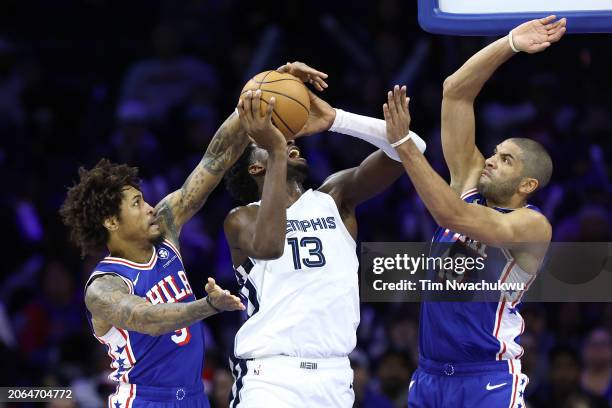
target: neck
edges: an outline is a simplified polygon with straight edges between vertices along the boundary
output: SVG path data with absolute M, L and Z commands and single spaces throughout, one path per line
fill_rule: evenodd
M 287 180 L 286 184 L 287 198 L 288 196 L 287 203 L 287 207 L 289 207 L 296 201 L 297 201 L 304 192 L 304 188 L 300 182 L 293 180 Z M 263 182 L 258 181 L 259 193 L 259 198 L 261 199 L 263 192 Z
M 301 184 L 296 181 L 292 181 L 288 180 L 287 183 L 287 188 L 288 200 L 287 205 L 288 207 L 292 205 L 295 201 L 297 201 L 304 192 L 304 188 Z
M 108 245 L 111 256 L 118 257 L 137 263 L 145 263 L 149 261 L 151 257 L 153 244 L 149 243 L 136 243 L 112 238 Z
M 522 207 L 525 205 L 525 201 L 520 197 L 515 195 L 510 198 L 511 199 L 505 200 L 496 201 L 488 198 L 486 200 L 488 207 L 497 207 L 511 209 L 517 209 Z

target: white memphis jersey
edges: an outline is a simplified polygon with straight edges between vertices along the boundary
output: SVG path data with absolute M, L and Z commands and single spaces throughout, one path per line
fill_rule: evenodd
M 247 259 L 243 265 L 234 268 L 241 288 L 241 295 L 248 300 L 247 313 L 248 317 L 236 335 L 234 351 L 236 357 L 246 359 L 278 355 L 318 358 L 347 356 L 356 346 L 356 332 L 359 322 L 358 261 L 356 254 L 356 244 L 343 223 L 334 200 L 330 195 L 318 191 L 308 190 L 287 209 L 286 239 L 283 256 L 274 260 Z M 249 205 L 259 205 L 258 201 Z

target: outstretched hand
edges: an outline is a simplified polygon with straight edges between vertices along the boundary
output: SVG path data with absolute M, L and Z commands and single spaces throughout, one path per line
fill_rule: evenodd
M 566 26 L 567 20 L 564 18 L 556 21 L 556 15 L 551 15 L 544 18 L 532 20 L 524 23 L 518 26 L 512 30 L 512 38 L 514 46 L 517 50 L 526 52 L 530 54 L 541 52 L 547 48 L 553 43 L 559 41 L 566 31 Z
M 390 143 L 394 143 L 408 135 L 411 119 L 408 108 L 409 100 L 406 93 L 406 86 L 399 87 L 398 85 L 395 85 L 394 90 L 387 93 L 388 101 L 383 106 L 383 112 L 387 130 L 387 138 Z
M 296 61 L 292 63 L 288 62 L 277 69 L 278 72 L 287 73 L 295 76 L 304 82 L 313 85 L 318 91 L 322 91 L 329 86 L 327 84 L 324 80 L 328 77 L 328 75 L 311 67 L 304 63 Z
M 335 119 L 336 111 L 327 102 L 320 98 L 311 91 L 309 89 L 310 107 L 309 115 L 304 126 L 295 136 L 295 138 L 301 137 L 323 132 L 330 129 Z
M 262 115 L 261 108 L 261 90 L 254 91 L 248 90 L 240 99 L 237 107 L 241 124 L 246 131 L 248 135 L 254 139 L 258 146 L 269 151 L 278 148 L 285 148 L 286 144 L 286 140 L 280 130 L 273 125 L 271 120 L 275 102 L 275 97 L 270 98 L 265 114 Z
M 213 278 L 208 278 L 208 281 L 205 287 L 205 290 L 208 294 L 209 299 L 212 304 L 215 308 L 223 311 L 227 311 L 244 310 L 245 308 L 240 299 L 232 294 L 228 290 L 224 290 L 217 284 Z

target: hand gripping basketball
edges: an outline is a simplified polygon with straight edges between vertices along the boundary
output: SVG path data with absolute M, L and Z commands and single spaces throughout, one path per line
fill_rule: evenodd
M 278 148 L 284 149 L 287 144 L 283 135 L 272 123 L 271 119 L 276 100 L 273 96 L 267 105 L 266 113 L 262 116 L 260 111 L 261 107 L 260 99 L 262 94 L 260 90 L 253 92 L 249 90 L 242 97 L 239 101 L 237 108 L 239 112 L 240 121 L 247 133 L 254 139 L 258 146 L 269 151 Z

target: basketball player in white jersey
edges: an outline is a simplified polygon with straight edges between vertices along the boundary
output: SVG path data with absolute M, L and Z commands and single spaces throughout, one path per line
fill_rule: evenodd
M 354 400 L 352 385 L 353 375 L 347 355 L 355 348 L 357 327 L 359 323 L 358 268 L 355 240 L 357 233 L 356 206 L 387 188 L 403 173 L 402 167 L 386 139 L 384 121 L 332 109 L 328 104 L 311 94 L 311 116 L 302 135 L 331 129 L 364 139 L 382 149 L 370 155 L 359 166 L 331 175 L 318 190 L 306 189 L 301 185 L 307 174 L 308 164 L 293 141 L 287 141 L 271 122 L 272 101 L 265 116 L 260 115 L 260 93 L 247 93 L 239 104 L 238 109 L 242 124 L 254 141 L 226 175 L 226 186 L 234 196 L 248 205 L 234 209 L 225 219 L 225 231 L 242 294 L 248 299 L 248 318 L 236 335 L 232 370 L 236 380 L 232 392 L 231 407 L 352 407 Z M 318 80 L 325 75 L 295 62 L 280 69 L 296 74 L 308 72 Z M 425 143 L 414 135 L 424 152 Z
M 487 80 L 499 66 L 520 50 L 529 53 L 541 52 L 560 39 L 565 31 L 565 19 L 555 21 L 555 15 L 522 24 L 472 57 L 444 83 L 441 130 L 443 151 L 451 176 L 450 186 L 433 170 L 408 136 L 410 121 L 405 87 L 395 87 L 383 108 L 390 143 L 394 144 L 419 195 L 439 226 L 432 240 L 432 254 L 440 257 L 443 252 L 484 257 L 484 270 L 478 273 L 478 280 L 524 283 L 528 289 L 540 266 L 551 238 L 552 227 L 540 210 L 527 201 L 532 194 L 548 183 L 552 172 L 552 161 L 544 147 L 534 140 L 523 138 L 510 138 L 499 143 L 491 156 L 485 159 L 475 144 L 474 100 Z M 426 301 L 422 302 L 419 336 L 419 367 L 412 377 L 408 398 L 408 407 L 498 407 L 525 408 L 523 395 L 529 379 L 521 371 L 522 348 L 519 339 L 525 327 L 518 309 L 524 290 L 496 292 L 494 302 L 440 302 Z M 448 279 L 477 279 L 450 271 L 443 276 Z M 435 279 L 435 270 L 428 276 Z

